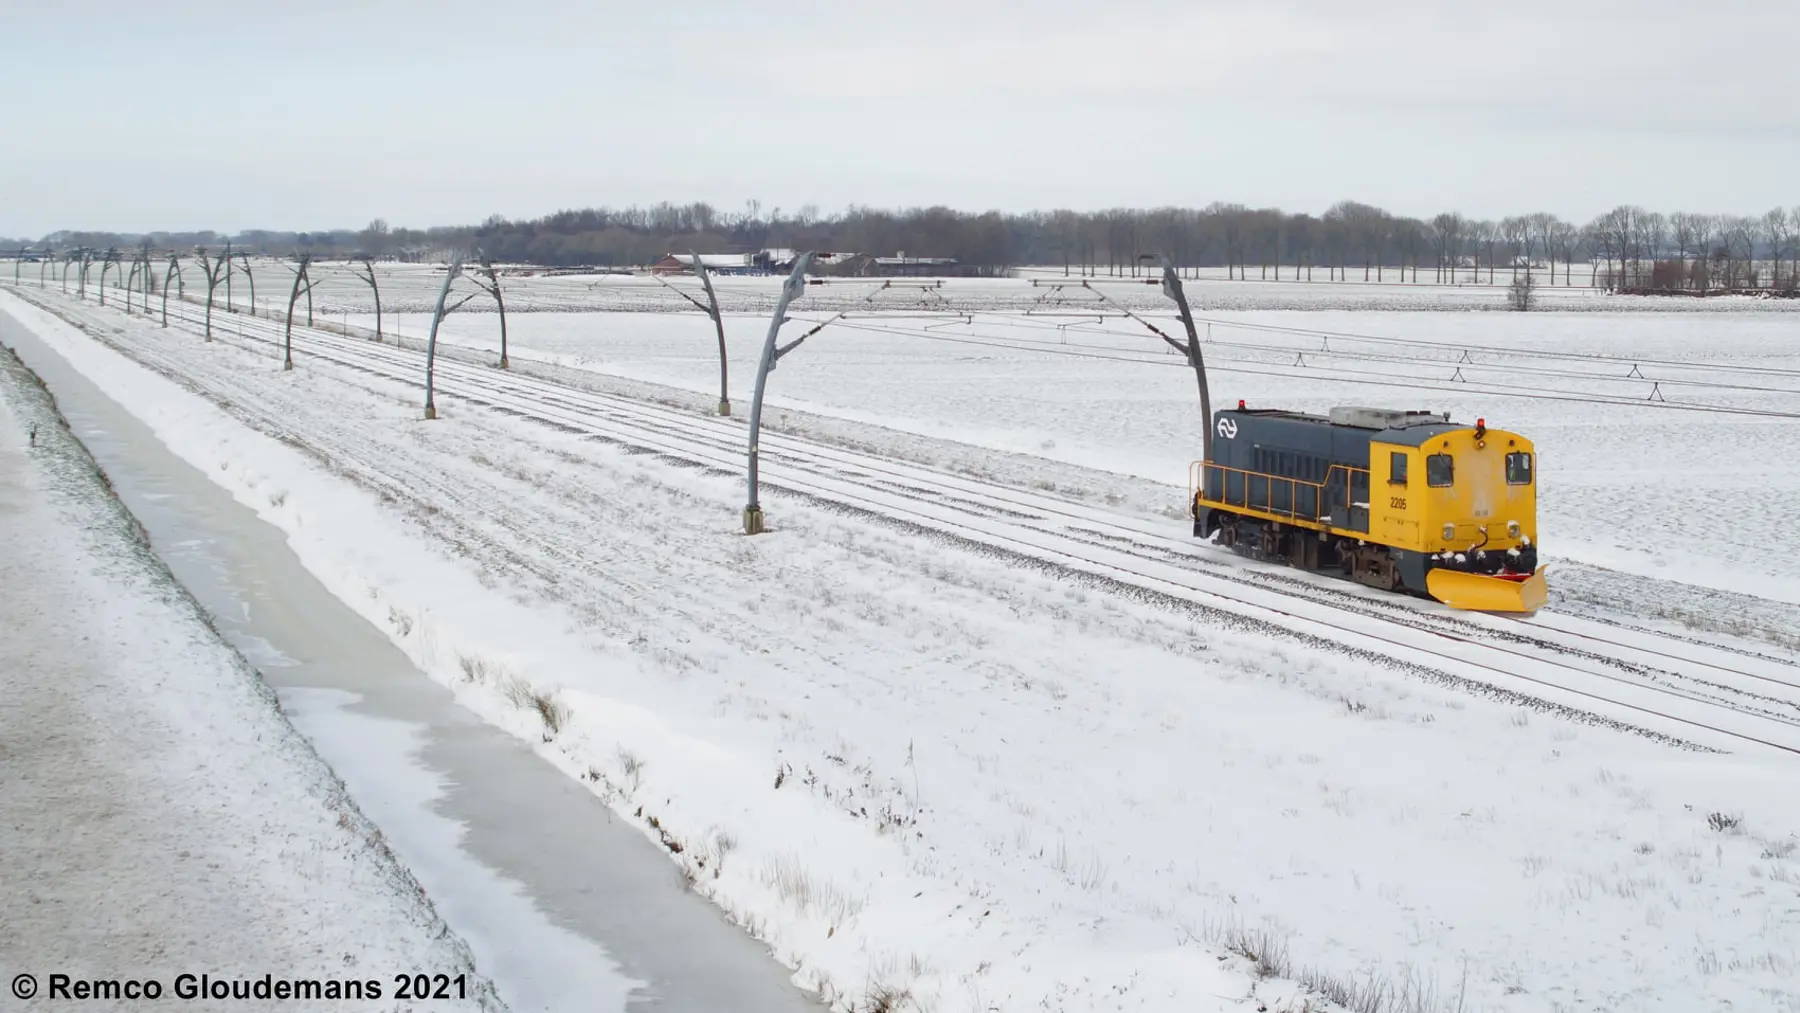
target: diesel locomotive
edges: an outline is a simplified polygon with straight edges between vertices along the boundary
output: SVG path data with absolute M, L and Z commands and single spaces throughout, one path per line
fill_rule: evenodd
M 1326 415 L 1247 407 L 1243 401 L 1214 415 L 1211 459 L 1193 463 L 1189 479 L 1194 535 L 1255 559 L 1280 562 L 1311 571 L 1333 572 L 1374 587 L 1432 598 L 1458 609 L 1531 613 L 1543 605 L 1547 594 L 1544 567 L 1538 564 L 1535 526 L 1536 454 L 1533 443 L 1517 433 L 1488 428 L 1480 418 L 1473 425 L 1452 423 L 1447 413 L 1355 407 L 1335 407 Z

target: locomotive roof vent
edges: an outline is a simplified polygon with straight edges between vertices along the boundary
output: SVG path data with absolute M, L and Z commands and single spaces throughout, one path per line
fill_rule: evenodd
M 1330 412 L 1331 425 L 1352 426 L 1359 428 L 1400 428 L 1449 421 L 1449 414 L 1434 412 L 1405 412 L 1396 408 L 1363 408 L 1352 405 L 1339 405 Z
M 1439 413 L 1353 406 L 1340 406 L 1330 409 L 1329 418 L 1332 424 L 1379 430 L 1449 422 L 1449 412 Z

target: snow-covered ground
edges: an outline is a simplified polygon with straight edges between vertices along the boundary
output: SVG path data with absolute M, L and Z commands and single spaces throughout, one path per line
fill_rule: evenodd
M 1253 313 L 1210 313 L 1209 371 L 1215 408 L 1236 402 L 1320 412 L 1345 402 L 1433 410 L 1526 434 L 1541 453 L 1540 542 L 1547 557 L 1800 603 L 1800 583 L 1779 546 L 1792 545 L 1791 506 L 1800 496 L 1800 448 L 1800 330 L 1786 314 Z M 1200 424 L 1194 375 L 1153 336 L 1130 321 L 977 317 L 972 324 L 886 315 L 833 323 L 785 360 L 770 380 L 768 404 L 1123 474 L 1167 486 L 1163 508 L 1182 512 L 1191 462 L 1200 455 Z M 533 313 L 508 317 L 510 353 L 705 393 L 719 390 L 716 336 L 709 321 L 698 314 Z M 727 315 L 732 400 L 747 407 L 767 319 Z M 439 338 L 478 347 L 498 347 L 497 318 L 487 315 L 447 317 Z M 429 317 L 409 316 L 387 324 L 417 338 L 428 330 Z M 829 315 L 801 314 L 782 334 L 790 339 Z M 1786 414 L 1742 415 L 1672 408 L 1671 404 Z M 351 325 L 372 326 L 372 318 L 351 316 Z
M 1511 274 L 1502 268 L 1490 282 L 1484 269 L 1478 282 L 1462 269 L 1453 283 L 1434 282 L 1430 268 L 1401 282 L 1393 268 L 1365 282 L 1359 267 L 1351 269 L 1348 281 L 1330 281 L 1324 268 L 1315 268 L 1309 280 L 1296 280 L 1291 264 L 1276 276 L 1251 267 L 1247 278 L 1228 278 L 1220 267 L 1189 272 L 1188 292 L 1196 311 L 1507 311 Z M 499 266 L 509 312 L 669 312 L 689 306 L 681 294 L 642 272 L 552 269 L 523 265 Z M 1577 264 L 1570 284 L 1559 265 L 1554 285 L 1542 270 L 1534 275 L 1539 309 L 1587 313 L 1787 313 L 1800 311 L 1800 300 L 1741 296 L 1697 298 L 1615 296 L 1593 286 L 1593 266 Z M 957 307 L 959 311 L 1023 310 L 1054 296 L 1051 285 L 1082 282 L 1079 271 L 1067 276 L 1059 267 L 1020 268 L 1011 279 L 926 279 L 930 292 L 921 291 L 916 280 L 900 279 L 882 301 Z M 250 274 L 237 267 L 215 293 L 217 305 L 249 308 L 253 291 L 258 310 L 284 312 L 293 289 L 293 262 L 258 256 L 249 260 Z M 429 312 L 439 292 L 446 264 L 378 263 L 375 277 L 385 311 Z M 320 260 L 311 269 L 314 311 L 334 316 L 373 310 L 374 294 L 359 265 Z M 714 281 L 725 312 L 769 313 L 783 281 L 778 276 L 717 276 Z M 826 279 L 809 287 L 799 306 L 805 310 L 836 310 L 862 304 L 872 287 L 868 280 Z M 1166 307 L 1157 286 L 1143 284 L 1148 275 L 1105 274 L 1087 279 L 1113 298 L 1142 311 Z M 62 263 L 41 270 L 38 264 L 21 264 L 20 282 L 32 286 L 40 279 L 60 291 Z M 178 279 L 179 289 L 204 300 L 205 284 L 191 259 Z M 668 280 L 679 289 L 699 296 L 698 279 L 672 275 Z M 493 303 L 484 296 L 465 306 L 470 313 L 492 313 Z M 0 281 L 12 282 L 12 263 L 0 257 Z M 167 265 L 158 265 L 154 277 L 159 292 Z M 90 266 L 90 293 L 96 288 L 99 268 Z M 455 290 L 463 295 L 477 290 L 465 280 Z M 110 294 L 121 281 L 116 273 L 108 277 Z
M 0 350 L 0 630 L 0 968 L 8 982 L 5 1009 L 70 1006 L 51 994 L 52 976 L 158 983 L 162 1001 L 76 1002 L 79 1009 L 140 1009 L 172 1002 L 197 1011 L 255 1008 L 240 998 L 183 1000 L 184 973 L 243 988 L 264 978 L 363 989 L 364 1000 L 305 1002 L 314 1010 L 503 1009 L 486 977 L 334 775 L 280 713 L 272 694 L 209 626 L 204 616 L 152 555 L 81 449 L 59 426 L 47 396 Z M 443 975 L 452 999 L 421 1003 L 401 1000 L 395 978 Z M 38 999 L 28 1003 L 15 975 L 34 975 Z
M 702 891 L 846 1008 L 903 991 L 919 1009 L 1294 1009 L 1305 1001 L 1289 976 L 1312 972 L 1351 988 L 1403 982 L 1437 997 L 1416 1009 L 1800 1009 L 1800 894 L 1792 765 L 1686 752 L 1481 699 L 1273 631 L 1241 628 L 1090 589 L 801 500 L 779 500 L 780 531 L 752 541 L 735 533 L 739 478 L 681 467 L 446 400 L 439 424 L 418 422 L 416 390 L 314 360 L 285 373 L 266 351 L 82 308 L 107 345 L 9 297 L 3 303 L 174 448 L 287 533 L 307 566 L 480 714 L 530 740 L 669 848 Z M 1001 389 L 947 379 L 919 416 L 971 442 L 999 441 L 947 408 Z M 1113 408 L 1115 420 L 1149 416 L 1145 437 L 1181 445 L 1183 428 L 1156 423 L 1160 391 L 1145 391 L 1143 406 Z M 800 397 L 803 370 L 831 362 L 823 339 L 785 363 L 776 380 Z M 902 385 L 882 362 L 860 370 L 864 402 Z M 995 468 L 1064 473 L 1040 445 L 1041 464 L 986 450 Z M 1017 429 L 1042 438 L 1044 418 L 1024 407 Z M 1024 388 L 1029 367 L 1007 361 L 1005 378 Z
M 0 314 L 0 344 L 11 344 L 54 393 L 62 414 L 175 577 L 280 698 L 284 710 L 352 794 L 516 1013 L 658 1009 L 678 1013 L 733 1009 L 741 1013 L 794 1013 L 817 1008 L 759 944 L 723 920 L 708 901 L 689 892 L 665 851 L 515 736 L 473 717 L 446 689 L 421 673 L 380 627 L 365 621 L 308 572 L 279 530 L 265 523 L 207 475 L 172 454 L 146 426 L 99 391 L 6 314 Z

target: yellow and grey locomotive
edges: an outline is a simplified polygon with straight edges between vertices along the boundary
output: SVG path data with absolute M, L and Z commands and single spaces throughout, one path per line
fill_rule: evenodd
M 1193 464 L 1190 479 L 1194 533 L 1247 556 L 1317 571 L 1338 571 L 1362 584 L 1431 597 L 1458 609 L 1532 613 L 1546 601 L 1545 569 L 1538 564 L 1535 519 L 1536 455 L 1533 443 L 1517 433 L 1450 422 L 1448 414 L 1353 407 L 1334 408 L 1325 416 L 1276 409 L 1249 409 L 1241 400 L 1236 409 L 1215 412 L 1211 459 Z

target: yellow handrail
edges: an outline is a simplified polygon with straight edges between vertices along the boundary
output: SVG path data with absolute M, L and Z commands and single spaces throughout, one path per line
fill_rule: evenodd
M 1303 487 L 1312 490 L 1315 511 L 1324 510 L 1326 490 L 1333 484 L 1335 474 L 1342 471 L 1346 505 L 1350 505 L 1350 494 L 1355 485 L 1355 476 L 1362 475 L 1367 485 L 1369 470 L 1334 464 L 1328 469 L 1325 482 L 1319 483 L 1201 461 L 1190 464 L 1190 504 L 1199 499 L 1205 492 L 1205 478 L 1216 472 L 1221 476 L 1221 497 L 1218 502 L 1248 510 L 1295 519 L 1301 516 L 1297 510 L 1297 490 Z M 1275 482 L 1287 485 L 1289 505 L 1286 511 L 1275 507 L 1271 500 Z M 1233 502 L 1229 497 L 1229 477 L 1232 473 L 1243 476 L 1242 502 Z M 1258 478 L 1264 482 L 1264 506 L 1251 504 L 1251 481 Z M 1326 520 L 1324 516 L 1314 516 L 1307 520 Z

